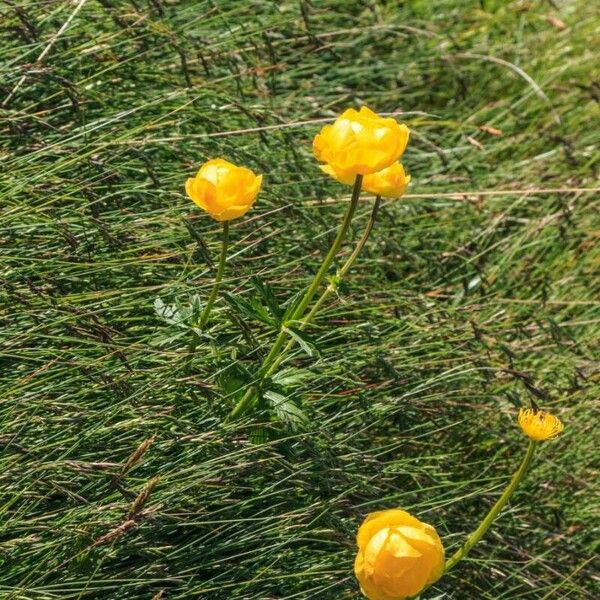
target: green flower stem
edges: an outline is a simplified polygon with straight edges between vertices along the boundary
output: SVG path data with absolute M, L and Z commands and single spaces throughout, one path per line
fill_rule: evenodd
M 229 222 L 224 220 L 223 225 L 221 250 L 217 272 L 213 286 L 205 307 L 198 323 L 198 327 L 201 331 L 205 327 L 218 294 L 225 269 L 229 238 Z M 200 338 L 195 332 L 188 346 L 188 356 L 185 367 L 185 371 L 189 371 L 193 355 L 200 341 Z
M 229 222 L 224 220 L 223 225 L 221 252 L 216 276 L 212 291 L 202 314 L 198 326 L 201 331 L 206 324 L 219 291 L 225 268 L 227 253 L 229 238 Z
M 364 232 L 353 251 L 344 264 L 339 270 L 335 279 L 329 283 L 308 314 L 298 325 L 298 329 L 303 330 L 310 324 L 332 292 L 336 291 L 342 279 L 353 265 L 366 243 L 374 226 L 381 202 L 381 197 L 377 196 L 374 203 L 370 217 Z M 283 361 L 296 342 L 295 338 L 291 338 L 281 353 L 265 373 L 265 377 L 271 376 Z
M 296 309 L 288 319 L 292 322 L 299 320 L 303 315 L 316 293 L 330 266 L 338 252 L 345 237 L 358 203 L 362 182 L 362 176 L 357 175 L 355 181 L 351 200 L 342 224 L 330 249 L 308 289 L 305 293 Z M 266 368 L 277 355 L 281 348 L 287 335 L 286 329 L 282 328 L 268 355 L 264 360 L 261 369 L 261 374 L 263 374 Z
M 450 558 L 446 562 L 444 573 L 449 571 L 461 560 L 465 558 L 475 544 L 481 539 L 497 516 L 509 500 L 514 491 L 526 472 L 534 455 L 536 445 L 536 441 L 530 440 L 526 454 L 520 466 L 513 476 L 509 484 L 502 495 L 498 500 L 478 527 L 469 537 L 460 549 Z
M 316 293 L 320 285 L 339 250 L 348 230 L 358 203 L 363 179 L 362 175 L 357 175 L 355 181 L 351 199 L 342 223 L 338 231 L 335 239 L 328 253 L 322 263 L 311 284 L 305 293 L 296 309 L 289 318 L 290 322 L 298 321 L 303 315 Z M 269 353 L 262 362 L 258 375 L 258 385 L 262 382 L 267 371 L 283 347 L 288 334 L 284 323 Z M 256 386 L 251 386 L 239 401 L 230 414 L 230 418 L 235 418 L 244 414 L 250 406 L 255 396 Z

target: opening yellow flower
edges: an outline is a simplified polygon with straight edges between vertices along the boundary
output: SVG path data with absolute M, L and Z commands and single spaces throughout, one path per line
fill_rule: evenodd
M 538 409 L 533 408 L 527 409 L 521 408 L 519 412 L 518 419 L 519 424 L 524 433 L 531 439 L 535 441 L 542 441 L 554 438 L 560 434 L 565 427 L 558 417 Z
M 364 176 L 362 185 L 362 189 L 369 193 L 378 196 L 395 199 L 399 198 L 405 193 L 411 178 L 406 175 L 403 164 L 396 162 L 388 167 L 375 173 Z M 344 172 L 338 172 L 330 165 L 320 165 L 321 170 L 343 184 L 350 185 L 354 184 L 354 176 L 345 174 Z
M 218 221 L 227 221 L 241 217 L 252 207 L 259 192 L 262 181 L 262 175 L 257 175 L 250 169 L 243 167 L 239 167 L 221 158 L 210 160 L 203 164 L 194 178 L 188 178 L 185 187 L 187 195 L 201 208 L 207 212 Z
M 360 584 L 362 593 L 370 600 L 403 600 L 417 594 L 440 578 L 444 569 L 444 549 L 435 528 L 419 520 L 405 511 L 397 509 L 392 509 L 369 514 L 357 532 L 357 543 L 359 548 L 354 567 L 355 574 Z
M 315 156 L 319 161 L 330 165 L 340 177 L 349 177 L 353 179 L 357 174 L 364 175 L 375 173 L 391 165 L 398 160 L 406 148 L 409 136 L 409 130 L 406 125 L 400 124 L 394 119 L 381 117 L 365 106 L 358 111 L 349 108 L 340 115 L 333 124 L 324 126 L 314 139 L 313 148 Z

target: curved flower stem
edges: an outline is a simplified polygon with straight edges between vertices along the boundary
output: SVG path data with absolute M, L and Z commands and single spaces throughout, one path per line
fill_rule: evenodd
M 206 324 L 215 301 L 220 287 L 224 272 L 228 247 L 229 235 L 229 222 L 224 220 L 223 225 L 222 244 L 221 251 L 217 273 L 215 279 L 214 285 L 204 310 L 201 316 L 198 327 L 202 330 Z
M 536 446 L 536 441 L 530 440 L 528 448 L 524 458 L 520 466 L 513 476 L 507 487 L 501 496 L 478 527 L 468 538 L 461 548 L 450 558 L 446 561 L 444 573 L 449 571 L 461 560 L 465 557 L 476 543 L 481 539 L 501 510 L 507 503 L 514 491 L 526 472 L 533 457 Z
M 308 314 L 298 325 L 298 329 L 304 330 L 316 315 L 327 299 L 338 287 L 341 280 L 353 265 L 366 243 L 374 226 L 381 202 L 381 197 L 377 196 L 374 203 L 370 217 L 364 232 L 350 256 L 339 270 L 335 279 L 329 283 Z M 272 375 L 283 361 L 288 353 L 297 341 L 292 337 L 285 347 L 266 372 L 265 377 Z
M 225 268 L 227 253 L 229 238 L 229 222 L 224 220 L 223 225 L 221 249 L 218 267 L 213 287 L 210 294 L 205 307 L 198 323 L 198 327 L 201 331 L 206 324 L 219 291 Z M 195 332 L 188 346 L 188 356 L 185 367 L 185 371 L 189 371 L 194 352 L 200 341 L 199 337 Z
M 348 230 L 358 203 L 363 179 L 362 175 L 357 175 L 355 180 L 351 199 L 342 223 L 338 231 L 335 239 L 313 280 L 294 311 L 289 318 L 290 322 L 298 321 L 303 315 L 316 293 L 320 285 L 339 250 Z M 269 353 L 262 362 L 258 375 L 258 385 L 260 385 L 273 361 L 277 356 L 284 344 L 288 334 L 284 323 Z M 230 414 L 230 418 L 235 418 L 245 413 L 253 401 L 256 393 L 256 386 L 251 386 L 239 401 Z

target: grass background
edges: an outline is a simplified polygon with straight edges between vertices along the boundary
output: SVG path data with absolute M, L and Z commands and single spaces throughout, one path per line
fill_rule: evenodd
M 598 382 L 600 213 L 596 195 L 598 162 L 598 17 L 587 0 L 556 2 L 338 0 L 326 2 L 99 0 L 69 2 L 4 0 L 0 5 L 0 255 L 3 279 L 0 390 L 0 597 L 8 599 L 358 599 L 352 568 L 355 529 L 368 511 L 400 505 L 436 526 L 451 553 L 497 498 L 527 446 L 515 425 L 516 409 L 534 398 L 567 423 L 562 438 L 543 446 L 534 467 L 495 526 L 468 558 L 423 597 L 482 600 L 598 599 Z M 284 301 L 309 281 L 338 224 L 350 191 L 321 175 L 309 146 L 322 121 L 363 102 L 381 112 L 399 112 L 414 134 L 403 162 L 414 180 L 406 199 L 385 204 L 371 240 L 340 291 L 309 330 L 320 355 L 295 354 L 287 366 L 298 376 L 288 393 L 311 419 L 306 430 L 292 430 L 275 421 L 260 429 L 255 418 L 224 422 L 235 400 L 222 390 L 223 377 L 238 365 L 255 366 L 275 334 L 220 300 L 212 317 L 214 338 L 199 345 L 189 375 L 182 370 L 190 331 L 157 315 L 155 300 L 185 307 L 209 294 L 219 242 L 218 227 L 184 197 L 183 182 L 209 157 L 222 156 L 265 174 L 264 190 L 251 214 L 234 224 L 224 289 L 248 300 L 256 296 L 249 277 L 257 274 Z M 372 200 L 365 196 L 352 232 L 359 236 Z

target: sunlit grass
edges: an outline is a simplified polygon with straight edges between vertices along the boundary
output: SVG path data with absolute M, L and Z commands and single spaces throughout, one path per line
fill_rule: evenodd
M 598 550 L 597 350 L 600 330 L 597 170 L 598 67 L 592 41 L 599 33 L 592 2 L 572 1 L 557 12 L 546 2 L 526 7 L 522 2 L 177 2 L 86 2 L 38 67 L 33 64 L 74 10 L 76 3 L 26 2 L 1 5 L 0 103 L 27 77 L 0 111 L 0 261 L 3 279 L 0 393 L 0 597 L 14 599 L 94 598 L 271 600 L 359 598 L 352 572 L 355 530 L 367 511 L 400 505 L 436 526 L 449 552 L 460 543 L 494 502 L 525 451 L 515 414 L 531 397 L 565 421 L 564 436 L 546 445 L 507 510 L 469 557 L 425 596 L 485 600 L 596 599 L 600 591 L 592 560 Z M 219 246 L 219 228 L 185 197 L 183 184 L 206 158 L 221 156 L 265 174 L 263 191 L 248 218 L 233 223 L 224 290 L 248 299 L 253 295 L 252 274 L 269 282 L 282 302 L 308 282 L 334 234 L 350 190 L 321 175 L 309 145 L 324 119 L 361 102 L 398 115 L 414 132 L 403 161 L 414 182 L 404 200 L 384 203 L 371 240 L 339 291 L 308 330 L 320 353 L 312 358 L 298 350 L 286 365 L 302 375 L 292 393 L 311 421 L 306 431 L 294 432 L 272 424 L 276 437 L 256 445 L 257 421 L 224 422 L 235 401 L 221 389 L 219 375 L 235 364 L 254 365 L 268 350 L 275 333 L 218 300 L 212 313 L 215 341 L 198 346 L 189 375 L 184 372 L 188 338 L 155 314 L 155 299 L 185 305 L 210 293 Z M 155 476 L 161 477 L 135 518 L 127 518 L 139 492 Z M 368 217 L 371 199 L 363 198 L 351 233 L 357 239 Z M 125 473 L 122 468 L 145 440 L 153 440 Z M 564 20 L 565 30 L 546 17 Z

